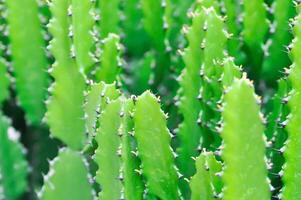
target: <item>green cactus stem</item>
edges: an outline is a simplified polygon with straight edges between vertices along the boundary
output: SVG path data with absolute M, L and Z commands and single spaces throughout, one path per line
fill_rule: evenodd
M 301 119 L 301 114 L 300 116 L 301 109 L 300 105 L 301 99 L 301 82 L 300 78 L 301 70 L 301 64 L 300 55 L 301 51 L 300 47 L 301 43 L 301 22 L 300 5 L 298 5 L 298 15 L 295 20 L 294 25 L 295 25 L 294 32 L 295 38 L 293 41 L 292 55 L 294 64 L 290 70 L 289 81 L 291 82 L 292 90 L 290 94 L 289 105 L 290 111 L 289 120 L 287 125 L 288 139 L 285 154 L 285 159 L 286 163 L 284 169 L 284 178 L 283 176 L 284 186 L 283 191 L 281 196 L 283 200 L 295 199 L 297 200 L 301 198 L 301 191 L 298 189 L 300 185 L 301 178 L 299 168 L 301 162 L 300 155 L 301 150 L 300 148 L 301 140 L 299 135 L 301 131 L 300 121 Z
M 103 48 L 100 60 L 101 64 L 101 65 L 96 71 L 96 72 L 95 76 L 97 81 L 104 81 L 104 82 L 109 84 L 114 82 L 117 78 L 121 68 L 122 63 L 120 58 L 121 50 L 120 39 L 118 35 L 114 34 L 109 34 L 107 38 L 103 40 Z
M 85 108 L 86 118 L 86 128 L 90 138 L 94 137 L 96 134 L 97 125 L 97 121 L 98 117 L 105 108 L 107 103 L 106 102 L 108 101 L 117 99 L 120 95 L 120 91 L 116 90 L 115 84 L 106 84 L 103 82 L 100 83 L 91 85 L 87 95 L 86 98 Z
M 119 31 L 120 27 L 120 13 L 119 15 L 120 9 L 120 0 L 111 0 L 109 1 L 98 1 L 98 9 L 100 17 L 99 26 L 100 35 L 101 39 L 104 39 L 108 37 L 110 33 L 113 33 L 118 34 L 120 30 Z
M 91 178 L 88 172 L 88 168 L 86 162 L 81 154 L 66 148 L 60 150 L 59 154 L 54 160 L 50 161 L 50 169 L 48 173 L 44 178 L 44 185 L 41 191 L 38 195 L 41 200 L 52 200 L 56 199 L 75 200 L 93 200 L 95 195 L 91 186 Z
M 74 44 L 74 51 L 76 58 L 77 63 L 81 70 L 83 70 L 88 75 L 94 65 L 94 61 L 91 55 L 92 48 L 94 45 L 94 41 L 91 32 L 95 23 L 91 11 L 92 13 L 93 4 L 91 0 L 72 0 L 72 32 L 74 39 L 73 38 Z
M 41 23 L 38 17 L 38 6 L 36 0 L 7 0 L 6 3 L 8 14 L 9 35 L 11 42 L 11 48 L 13 60 L 12 62 L 14 73 L 16 80 L 16 88 L 21 107 L 25 110 L 26 115 L 28 122 L 37 125 L 39 125 L 45 113 L 45 108 L 44 101 L 46 100 L 47 90 L 49 79 L 47 73 L 47 69 L 48 65 L 46 55 L 44 49 L 45 45 L 43 39 L 41 29 Z
M 265 53 L 265 59 L 263 64 L 262 73 L 262 78 L 271 83 L 275 83 L 277 79 L 281 76 L 281 71 L 286 67 L 290 66 L 291 63 L 288 56 L 286 48 L 290 43 L 292 39 L 292 34 L 290 30 L 289 20 L 295 16 L 296 12 L 295 6 L 293 0 L 278 0 L 274 2 L 273 7 L 274 13 L 273 11 L 274 20 L 271 25 L 270 32 L 272 34 L 271 39 L 267 41 L 266 46 L 267 49 Z
M 161 200 L 179 199 L 178 184 L 178 178 L 174 163 L 174 157 L 170 145 L 171 138 L 170 133 L 166 126 L 166 115 L 161 111 L 160 106 L 156 97 L 148 91 L 147 91 L 137 98 L 134 114 L 135 129 L 134 133 L 138 146 L 138 154 L 142 162 L 142 173 L 145 177 L 147 182 L 147 186 L 151 194 L 158 196 Z
M 269 185 L 267 179 L 267 172 L 265 160 L 265 145 L 263 137 L 264 128 L 260 113 L 259 107 L 254 92 L 253 84 L 245 78 L 240 79 L 242 80 L 235 80 L 233 84 L 225 96 L 225 104 L 223 110 L 223 125 L 222 136 L 224 140 L 223 157 L 225 164 L 225 168 L 223 176 L 223 180 L 225 185 L 223 199 L 227 200 L 252 199 L 259 199 L 266 200 L 270 199 Z
M 262 63 L 263 55 L 263 49 L 262 47 L 265 41 L 265 37 L 269 27 L 268 28 L 267 13 L 266 8 L 264 4 L 264 0 L 257 0 L 251 1 L 247 0 L 243 0 L 243 8 L 244 12 L 243 19 L 243 31 L 242 33 L 244 41 L 248 49 L 249 57 L 249 61 L 252 62 L 252 77 L 256 78 L 256 74 L 260 72 Z
M 51 134 L 55 137 L 61 140 L 73 149 L 81 149 L 86 142 L 85 130 L 84 111 L 83 107 L 84 103 L 84 98 L 85 82 L 83 76 L 80 72 L 79 68 L 71 56 L 70 49 L 71 51 L 71 41 L 69 37 L 69 26 L 68 9 L 71 3 L 67 0 L 54 0 L 51 5 L 51 9 L 53 17 L 50 22 L 49 29 L 53 36 L 53 39 L 50 44 L 51 50 L 56 60 L 54 64 L 51 73 L 55 80 L 54 84 L 51 86 L 50 91 L 52 95 L 47 105 L 47 120 L 50 127 Z

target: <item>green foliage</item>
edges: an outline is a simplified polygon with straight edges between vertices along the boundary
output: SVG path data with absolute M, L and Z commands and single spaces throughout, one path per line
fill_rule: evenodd
M 29 169 L 27 161 L 25 160 L 25 156 L 24 154 L 25 150 L 22 146 L 18 141 L 19 133 L 14 130 L 10 125 L 9 120 L 0 113 L 0 191 L 1 189 L 0 197 L 1 199 L 14 200 L 19 199 L 20 197 L 27 188 L 27 177 Z
M 45 44 L 42 37 L 41 30 L 41 23 L 38 17 L 38 6 L 35 0 L 22 0 L 18 1 L 14 0 L 5 1 L 7 7 L 9 27 L 9 36 L 11 40 L 11 48 L 13 60 L 14 77 L 16 78 L 16 88 L 19 100 L 22 107 L 25 111 L 27 116 L 28 122 L 36 125 L 40 124 L 45 112 L 45 107 L 44 102 L 46 98 L 48 84 L 47 65 L 48 65 L 44 48 Z
M 224 199 L 270 199 L 269 189 L 269 185 L 266 179 L 267 175 L 266 165 L 264 160 L 265 154 L 265 146 L 263 136 L 264 127 L 260 116 L 259 107 L 254 94 L 254 90 L 252 84 L 244 78 L 243 79 L 234 81 L 234 82 L 225 96 L 225 102 L 223 114 L 223 120 L 224 126 L 222 131 L 222 135 L 224 142 L 223 158 L 225 162 L 225 170 L 223 175 L 223 179 L 225 184 Z
M 169 145 L 171 140 L 169 131 L 166 126 L 166 115 L 161 111 L 160 106 L 156 97 L 148 91 L 145 91 L 137 100 L 134 115 L 135 128 L 134 133 L 137 140 L 138 148 L 138 154 L 142 162 L 142 172 L 147 180 L 147 186 L 152 194 L 154 194 L 163 200 L 174 199 L 179 199 L 178 188 L 178 179 L 176 170 L 174 164 L 174 158 Z
M 83 199 L 88 200 L 92 200 L 94 195 L 93 194 L 89 178 L 88 169 L 85 161 L 82 155 L 69 149 L 61 149 L 58 156 L 52 161 L 50 161 L 50 169 L 48 174 L 44 178 L 45 183 L 40 194 L 40 199 L 45 200 L 61 199 L 72 200 L 81 200 Z M 73 175 L 76 174 L 76 176 Z
M 60 139 L 72 148 L 74 149 L 78 149 L 82 148 L 86 141 L 85 132 L 84 109 L 83 111 L 85 82 L 82 74 L 80 73 L 79 68 L 75 62 L 71 57 L 70 51 L 71 49 L 71 41 L 69 37 L 69 29 L 68 8 L 71 3 L 67 0 L 56 0 L 52 2 L 51 9 L 53 16 L 49 26 L 50 31 L 52 34 L 54 39 L 50 42 L 51 50 L 56 60 L 51 73 L 55 80 L 54 84 L 50 88 L 52 95 L 47 106 L 47 119 L 52 135 Z

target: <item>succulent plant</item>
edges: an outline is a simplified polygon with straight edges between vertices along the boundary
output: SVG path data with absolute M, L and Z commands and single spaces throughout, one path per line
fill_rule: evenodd
M 300 74 L 300 46 L 301 30 L 300 1 L 288 0 L 185 0 L 0 0 L 0 199 L 88 200 L 93 199 L 124 200 L 211 200 L 216 199 L 235 200 L 300 199 L 299 143 L 301 101 Z

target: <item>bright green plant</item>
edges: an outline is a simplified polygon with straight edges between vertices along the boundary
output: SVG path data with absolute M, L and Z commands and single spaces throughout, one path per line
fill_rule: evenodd
M 16 89 L 18 92 L 18 97 L 21 105 L 26 112 L 28 122 L 36 125 L 40 124 L 46 110 L 43 102 L 46 98 L 48 84 L 47 65 L 48 65 L 46 55 L 44 50 L 45 44 L 42 37 L 41 28 L 41 24 L 38 18 L 38 6 L 35 0 L 17 1 L 9 0 L 4 2 L 7 7 L 7 17 L 9 24 L 9 36 L 11 40 L 11 48 L 13 60 L 14 77 L 16 78 Z M 28 28 L 23 29 L 24 25 Z M 19 14 L 23 16 L 19 18 Z M 32 12 L 28 12 L 29 9 Z
M 218 175 L 222 170 L 222 164 L 216 160 L 213 154 L 204 152 L 204 153 L 199 156 L 196 160 L 196 164 L 197 172 L 192 178 L 190 182 L 191 192 L 191 199 L 194 200 L 205 199 L 212 200 L 220 197 L 221 191 L 223 184 L 220 177 Z
M 282 197 L 284 200 L 293 199 L 300 199 L 300 191 L 296 188 L 298 188 L 300 182 L 300 178 L 298 166 L 300 161 L 298 156 L 300 151 L 299 147 L 300 139 L 299 135 L 301 127 L 299 121 L 300 123 L 300 113 L 301 91 L 300 83 L 301 63 L 299 57 L 300 52 L 301 24 L 301 15 L 299 14 L 295 20 L 295 28 L 294 30 L 295 38 L 293 42 L 292 56 L 293 58 L 294 64 L 290 70 L 289 79 L 292 85 L 292 90 L 290 94 L 289 105 L 291 112 L 290 111 L 289 121 L 287 125 L 288 136 L 289 135 L 285 153 L 286 165 L 284 168 L 284 175 L 283 179 L 285 185 L 283 189 Z M 300 13 L 300 5 L 298 9 Z
M 68 149 L 61 149 L 57 158 L 50 162 L 50 169 L 48 174 L 44 178 L 45 183 L 40 194 L 39 198 L 43 200 L 60 199 L 81 199 L 92 200 L 94 195 L 91 187 L 88 173 L 88 169 L 85 161 L 83 157 L 78 153 Z M 76 174 L 76 177 L 73 175 Z
M 299 1 L 287 0 L 185 0 L 0 0 L 0 199 L 88 200 L 92 199 L 125 200 L 209 200 L 300 199 L 299 142 L 301 102 L 300 73 L 300 36 L 301 19 L 296 16 L 300 9 Z
M 224 126 L 222 131 L 222 135 L 224 142 L 223 158 L 225 162 L 225 170 L 223 175 L 224 185 L 225 183 L 224 199 L 270 199 L 269 185 L 267 179 L 267 172 L 266 165 L 264 160 L 265 156 L 265 145 L 262 134 L 264 130 L 263 122 L 261 118 L 258 104 L 252 84 L 244 78 L 243 79 L 234 81 L 234 82 L 225 96 L 225 102 L 223 114 L 223 120 Z M 257 148 L 251 148 L 255 146 Z
M 86 141 L 86 138 L 84 134 L 85 129 L 83 103 L 84 105 L 84 94 L 85 84 L 83 75 L 80 71 L 78 66 L 71 56 L 71 40 L 69 37 L 69 27 L 70 25 L 68 15 L 68 9 L 70 5 L 70 2 L 66 0 L 62 1 L 57 0 L 52 2 L 51 9 L 53 16 L 49 26 L 50 31 L 53 35 L 53 39 L 50 43 L 51 50 L 56 60 L 51 73 L 55 80 L 54 84 L 50 88 L 52 95 L 47 106 L 48 111 L 47 114 L 47 121 L 50 126 L 51 132 L 54 136 L 60 139 L 74 149 L 78 149 L 82 148 Z M 69 93 L 67 96 L 65 92 Z
M 140 156 L 142 163 L 142 174 L 147 178 L 147 186 L 150 192 L 162 199 L 179 199 L 178 188 L 178 176 L 174 164 L 174 157 L 169 145 L 170 141 L 170 133 L 166 126 L 166 116 L 160 108 L 159 100 L 152 94 L 148 90 L 137 99 L 137 100 L 134 112 L 134 134 L 137 140 L 138 154 Z M 151 138 L 152 143 L 148 142 Z M 150 117 L 143 117 L 147 115 Z

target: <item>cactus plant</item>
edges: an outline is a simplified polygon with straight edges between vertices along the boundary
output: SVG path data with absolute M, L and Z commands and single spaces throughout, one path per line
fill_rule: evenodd
M 57 158 L 50 163 L 51 167 L 48 174 L 44 178 L 45 180 L 45 184 L 39 194 L 39 198 L 44 200 L 61 199 L 83 199 L 92 200 L 94 195 L 90 183 L 88 171 L 85 161 L 80 153 L 73 151 L 69 149 L 61 149 L 59 154 Z M 76 174 L 76 178 L 75 178 L 73 174 Z
M 13 1 L 9 0 L 4 2 L 7 7 L 9 27 L 9 35 L 11 42 L 11 48 L 13 60 L 13 67 L 16 80 L 16 88 L 18 92 L 18 97 L 21 105 L 26 112 L 27 116 L 28 122 L 34 124 L 40 124 L 46 110 L 43 102 L 46 100 L 48 83 L 49 83 L 47 72 L 46 73 L 48 65 L 46 55 L 44 50 L 45 44 L 42 37 L 41 28 L 41 24 L 38 17 L 38 6 L 36 0 L 18 1 Z M 27 12 L 26 10 L 31 10 L 31 12 Z M 19 14 L 23 16 L 19 18 Z
M 109 34 L 108 37 L 103 40 L 104 45 L 103 46 L 103 51 L 100 60 L 101 60 L 101 64 L 100 68 L 96 69 L 95 76 L 97 81 L 103 81 L 107 83 L 112 83 L 116 80 L 122 64 L 120 59 L 120 55 L 121 47 L 119 43 L 119 36 L 114 34 Z
M 196 160 L 196 164 L 197 172 L 192 178 L 190 182 L 191 192 L 192 190 L 191 198 L 192 200 L 205 199 L 210 199 L 212 200 L 218 197 L 221 192 L 221 191 L 223 184 L 221 178 L 217 175 L 222 169 L 222 164 L 216 160 L 213 154 L 205 152 L 199 156 Z
M 94 41 L 91 32 L 95 23 L 92 14 L 92 9 L 93 5 L 92 1 L 88 0 L 84 1 L 76 0 L 72 0 L 72 5 L 71 9 L 72 15 L 72 30 L 71 34 L 73 35 L 74 39 L 74 51 L 78 65 L 86 74 L 90 71 L 94 64 L 94 61 L 91 53 Z M 82 43 L 83 40 L 86 43 Z
M 179 199 L 178 186 L 178 178 L 174 163 L 174 157 L 170 148 L 170 133 L 166 126 L 166 116 L 161 110 L 157 98 L 148 91 L 145 91 L 137 100 L 134 112 L 134 134 L 137 140 L 138 152 L 142 162 L 142 174 L 147 178 L 147 186 L 150 192 L 162 199 Z M 149 143 L 150 138 L 153 142 Z M 143 117 L 148 114 L 147 118 Z
M 251 82 L 250 82 L 244 78 L 243 79 L 234 81 L 234 82 L 225 96 L 225 102 L 223 114 L 223 120 L 224 126 L 222 132 L 222 136 L 224 140 L 224 145 L 223 156 L 225 163 L 225 170 L 223 175 L 224 185 L 225 183 L 224 199 L 270 199 L 269 186 L 267 179 L 267 172 L 265 160 L 265 145 L 263 137 L 264 126 L 261 118 L 260 117 L 259 107 L 255 96 L 253 87 Z M 240 105 L 236 104 L 240 101 Z M 256 146 L 256 149 L 251 147 Z
M 185 200 L 220 199 L 300 199 L 299 184 L 299 152 L 300 70 L 300 17 L 293 18 L 300 12 L 300 1 L 295 0 L 197 0 L 80 0 L 0 0 L 0 138 L 0 199 L 67 199 L 117 199 L 136 200 L 181 199 Z
M 69 1 L 65 0 L 63 1 L 53 1 L 51 9 L 53 14 L 53 18 L 50 23 L 50 30 L 54 38 L 50 43 L 53 54 L 56 60 L 53 67 L 51 74 L 55 78 L 55 82 L 50 89 L 52 96 L 47 106 L 48 111 L 47 114 L 47 120 L 50 126 L 51 131 L 54 136 L 57 137 L 74 149 L 78 149 L 82 148 L 86 141 L 85 134 L 84 113 L 83 109 L 85 84 L 83 74 L 80 72 L 76 62 L 71 58 L 71 41 L 69 37 L 69 28 L 68 9 L 70 5 Z M 65 96 L 64 92 L 69 92 L 69 95 Z

